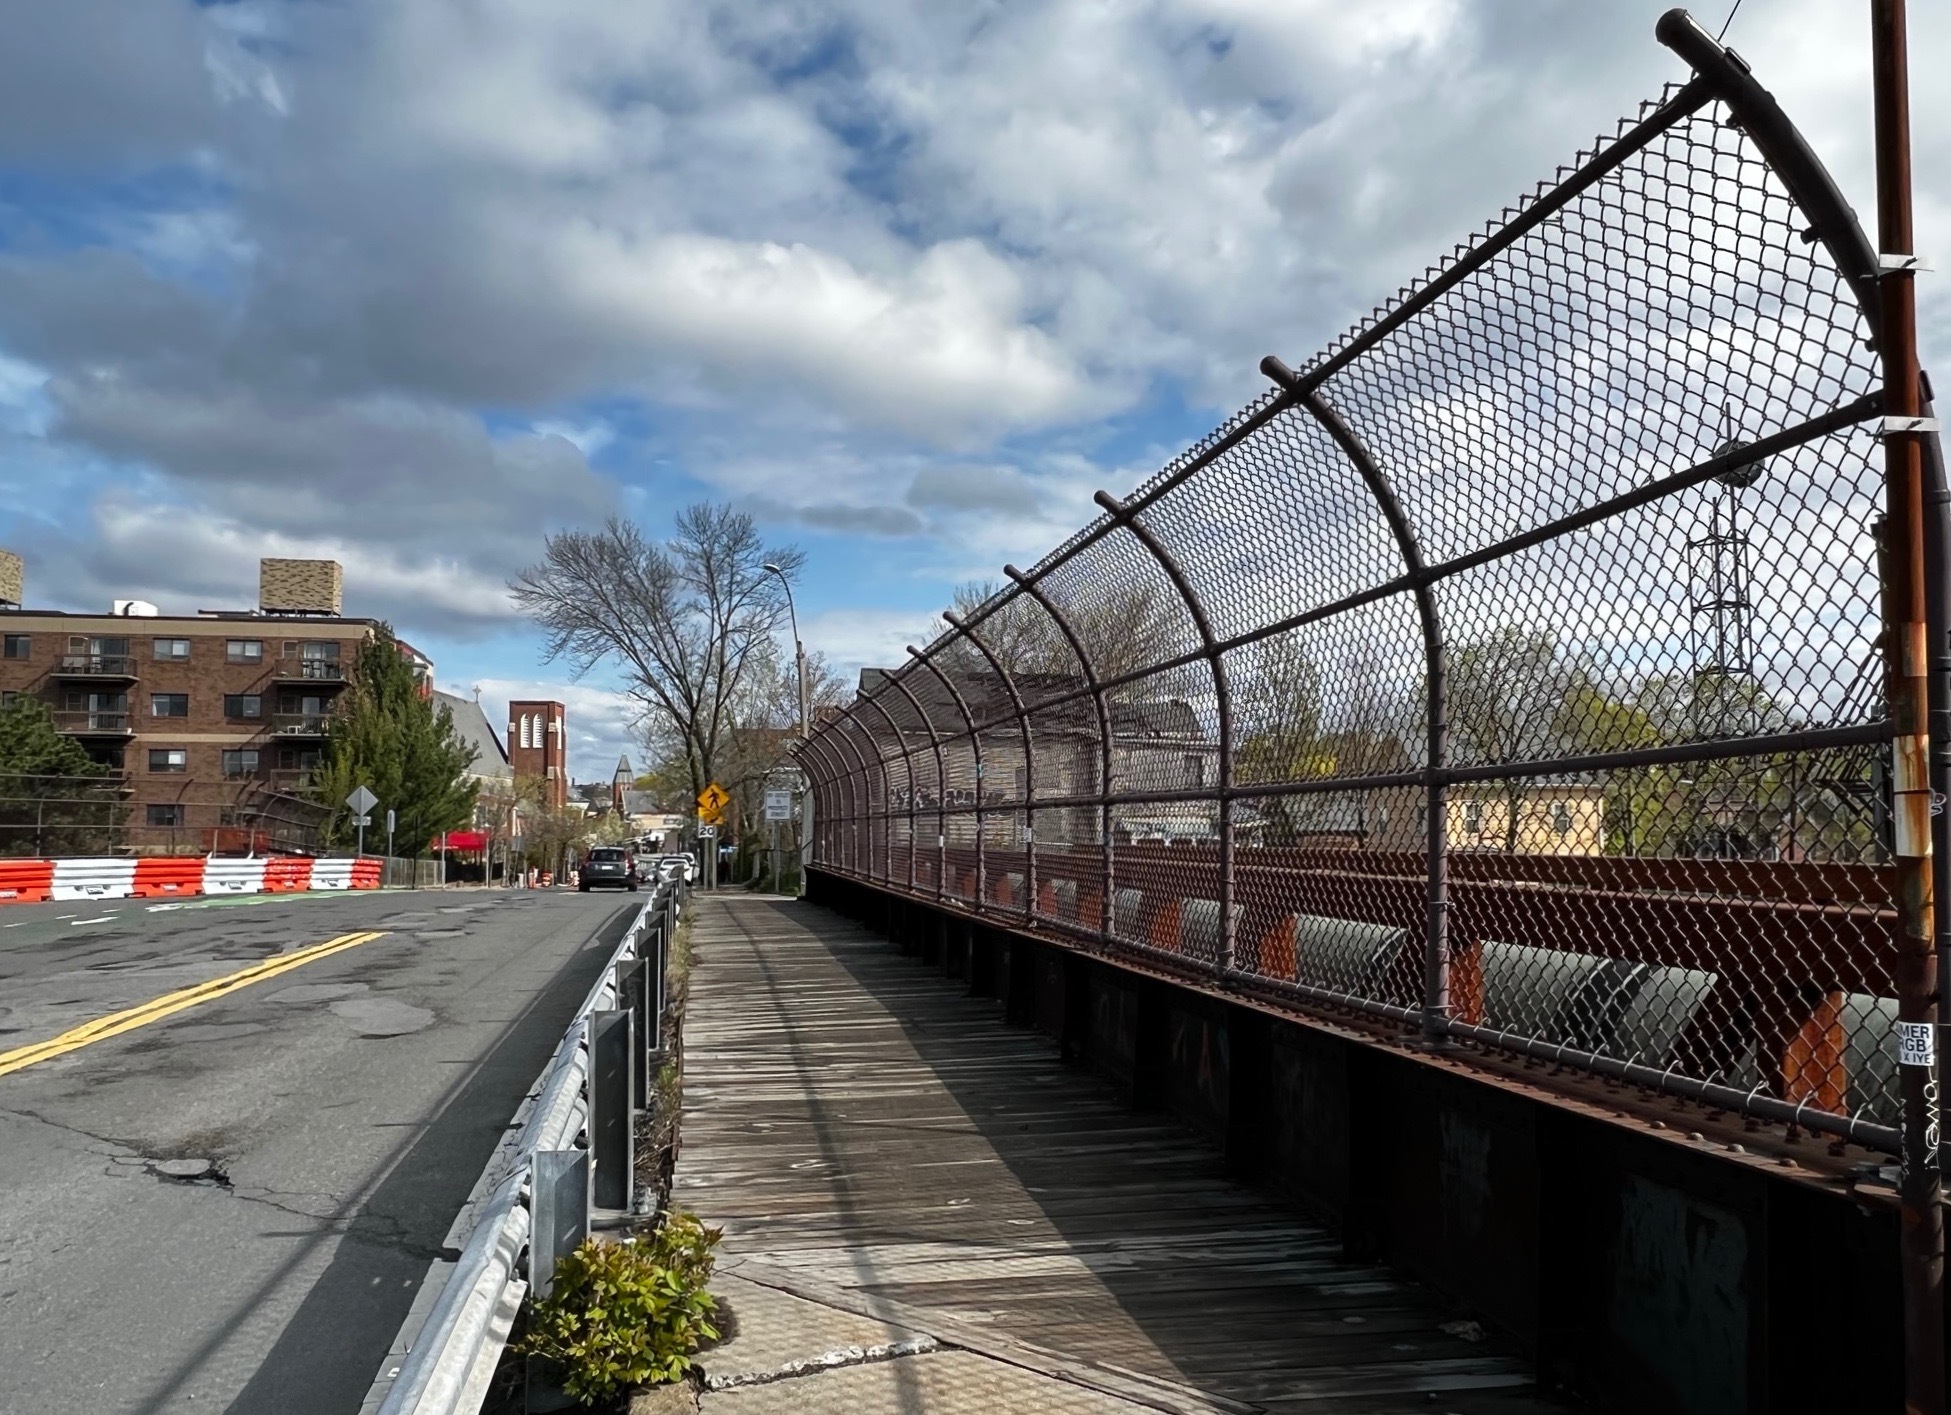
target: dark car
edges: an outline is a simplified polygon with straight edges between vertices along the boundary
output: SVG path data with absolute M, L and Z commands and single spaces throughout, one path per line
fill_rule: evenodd
M 622 847 L 595 847 L 588 852 L 582 864 L 578 888 L 585 893 L 597 885 L 621 887 L 634 892 L 639 888 L 639 877 L 635 856 Z

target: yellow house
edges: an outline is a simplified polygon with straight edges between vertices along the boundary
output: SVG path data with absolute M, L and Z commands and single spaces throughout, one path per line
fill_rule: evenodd
M 1605 835 L 1604 791 L 1599 785 L 1524 785 L 1515 794 L 1493 786 L 1453 787 L 1448 800 L 1448 830 L 1452 850 L 1485 849 L 1518 853 L 1593 856 L 1604 853 Z

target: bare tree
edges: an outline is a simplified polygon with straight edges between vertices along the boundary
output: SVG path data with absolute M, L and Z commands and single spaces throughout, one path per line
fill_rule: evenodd
M 701 503 L 680 511 L 671 540 L 658 544 L 632 522 L 613 517 L 600 532 L 570 531 L 549 536 L 543 559 L 516 578 L 511 588 L 520 607 L 547 632 L 547 655 L 567 659 L 577 677 L 612 659 L 622 666 L 627 691 L 642 709 L 648 735 L 680 757 L 693 795 L 717 778 L 742 699 L 756 675 L 770 673 L 777 656 L 775 634 L 787 616 L 779 580 L 762 568 L 769 562 L 795 578 L 805 559 L 797 547 L 765 546 L 750 516 L 721 505 Z
M 1067 622 L 1101 681 L 1138 671 L 1194 646 L 1190 617 L 1176 598 L 1147 582 L 1133 582 L 1105 587 L 1104 593 L 1076 603 L 1060 603 Z M 1008 673 L 1081 675 L 1077 654 L 1049 613 L 1028 594 L 1017 594 L 981 621 L 974 631 Z M 965 622 L 1002 589 L 996 582 L 973 582 L 959 586 L 952 597 L 951 612 Z M 970 668 L 987 669 L 979 655 Z

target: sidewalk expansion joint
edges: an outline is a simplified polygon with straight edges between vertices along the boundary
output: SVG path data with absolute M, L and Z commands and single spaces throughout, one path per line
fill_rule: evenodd
M 882 1362 L 933 1352 L 942 1349 L 942 1344 L 933 1337 L 924 1334 L 896 1342 L 863 1347 L 857 1345 L 833 1350 L 812 1357 L 796 1359 L 772 1370 L 706 1376 L 704 1384 L 707 1391 L 717 1391 L 776 1383 L 838 1369 Z

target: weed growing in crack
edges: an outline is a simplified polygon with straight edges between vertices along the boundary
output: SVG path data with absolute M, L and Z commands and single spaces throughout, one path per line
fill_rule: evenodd
M 593 1238 L 558 1261 L 550 1295 L 534 1303 L 518 1351 L 559 1365 L 563 1391 L 587 1407 L 612 1400 L 632 1386 L 673 1382 L 684 1378 L 701 1343 L 718 1337 L 712 1319 L 717 1304 L 705 1289 L 722 1231 L 705 1226 L 695 1215 L 672 1210 L 650 1235 L 614 1244 Z

